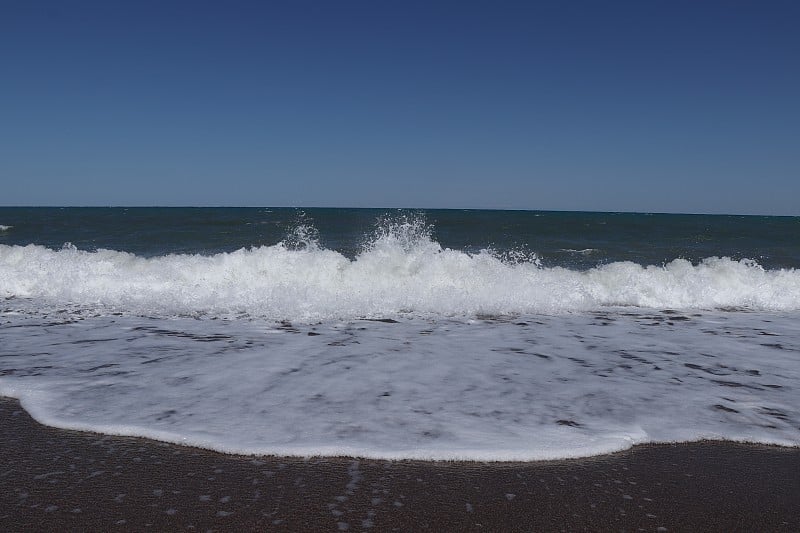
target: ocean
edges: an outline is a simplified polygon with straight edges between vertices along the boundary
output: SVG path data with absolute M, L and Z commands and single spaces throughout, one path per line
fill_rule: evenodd
M 523 211 L 249 208 L 0 208 L 0 394 L 17 398 L 36 420 L 55 427 L 145 437 L 231 453 L 305 456 L 332 455 L 395 459 L 540 460 L 608 454 L 641 443 L 720 439 L 800 447 L 800 217 L 727 216 Z

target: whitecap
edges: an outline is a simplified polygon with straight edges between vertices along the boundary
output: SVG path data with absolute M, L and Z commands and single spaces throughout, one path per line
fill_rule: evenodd
M 582 250 L 574 249 L 559 249 L 558 251 L 571 253 L 583 255 L 590 255 L 592 254 L 600 251 L 599 249 L 591 248 L 587 248 L 585 249 L 580 249 Z
M 754 260 L 711 257 L 695 263 L 679 258 L 663 265 L 641 265 L 630 262 L 615 262 L 583 271 L 559 267 L 543 267 L 537 255 L 525 250 L 497 253 L 489 249 L 473 253 L 442 247 L 432 236 L 432 228 L 417 220 L 382 221 L 354 259 L 322 247 L 315 227 L 299 223 L 281 243 L 209 255 L 183 254 L 143 257 L 121 251 L 108 250 L 84 251 L 67 242 L 59 251 L 36 245 L 18 246 L 0 245 L 0 297 L 27 298 L 47 306 L 68 304 L 102 312 L 114 311 L 153 316 L 195 315 L 236 316 L 243 314 L 277 320 L 315 321 L 404 315 L 421 316 L 461 316 L 580 312 L 616 306 L 683 309 L 716 309 L 737 308 L 749 310 L 786 311 L 800 310 L 800 272 L 794 269 L 767 270 Z

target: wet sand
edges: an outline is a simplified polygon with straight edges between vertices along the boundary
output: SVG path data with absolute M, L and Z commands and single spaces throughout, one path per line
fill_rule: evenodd
M 115 437 L 47 428 L 33 421 L 14 399 L 0 398 L 0 531 L 40 530 L 51 531 L 161 530 L 418 531 L 644 530 L 649 531 L 800 531 L 800 449 L 715 442 L 669 445 L 647 445 L 607 456 L 573 460 L 526 463 L 481 463 L 357 460 L 349 458 L 298 458 L 233 456 L 135 438 Z

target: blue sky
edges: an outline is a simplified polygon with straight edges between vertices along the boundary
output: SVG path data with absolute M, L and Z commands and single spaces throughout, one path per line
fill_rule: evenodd
M 0 6 L 0 205 L 211 205 L 449 207 L 783 214 L 800 213 L 800 2 L 599 1 L 507 2 L 44 2 L 11 0 Z

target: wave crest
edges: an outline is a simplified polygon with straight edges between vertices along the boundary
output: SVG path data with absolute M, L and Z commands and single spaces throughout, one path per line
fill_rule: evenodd
M 472 253 L 444 248 L 432 238 L 432 228 L 417 217 L 380 220 L 373 236 L 353 259 L 321 246 L 318 233 L 310 222 L 301 220 L 281 243 L 207 256 L 183 254 L 146 258 L 115 250 L 82 251 L 67 243 L 58 251 L 36 245 L 18 246 L 0 245 L 0 296 L 32 299 L 47 305 L 75 305 L 104 312 L 110 310 L 159 316 L 178 315 L 250 316 L 305 321 L 394 316 L 404 314 L 450 316 L 498 315 L 586 311 L 611 306 L 688 309 L 743 308 L 757 310 L 791 311 L 800 309 L 800 272 L 793 269 L 767 271 L 754 261 L 712 257 L 695 264 L 680 258 L 661 266 L 643 266 L 629 262 L 616 262 L 581 272 L 560 267 L 543 268 L 536 254 L 523 250 L 501 254 L 488 250 Z

